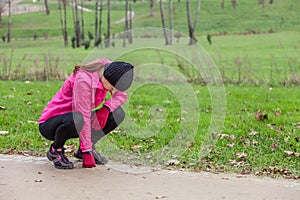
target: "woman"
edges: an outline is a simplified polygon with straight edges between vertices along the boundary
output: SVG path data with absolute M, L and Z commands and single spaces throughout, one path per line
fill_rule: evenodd
M 55 167 L 61 169 L 73 169 L 73 165 L 64 154 L 64 145 L 67 140 L 71 138 L 75 138 L 79 137 L 80 142 L 80 147 L 75 154 L 75 157 L 83 159 L 82 167 L 87 168 L 91 168 L 96 166 L 96 164 L 103 164 L 107 162 L 106 158 L 102 157 L 95 149 L 95 144 L 99 139 L 113 130 L 123 121 L 125 114 L 121 106 L 126 101 L 127 97 L 125 91 L 131 86 L 133 79 L 133 66 L 125 62 L 112 62 L 106 59 L 98 59 L 90 63 L 82 66 L 76 66 L 74 72 L 65 82 L 61 88 L 47 105 L 42 114 L 39 121 L 39 129 L 41 134 L 47 139 L 53 141 L 47 154 L 48 159 L 53 162 Z M 111 93 L 111 99 L 104 101 L 108 91 Z M 93 109 L 97 108 L 102 103 L 102 107 L 94 112 Z

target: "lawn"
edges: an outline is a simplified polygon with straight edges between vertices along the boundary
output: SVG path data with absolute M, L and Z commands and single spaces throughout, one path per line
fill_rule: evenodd
M 42 12 L 13 16 L 13 41 L 9 43 L 0 42 L 0 153 L 44 156 L 49 147 L 50 143 L 39 134 L 37 121 L 44 107 L 61 86 L 76 64 L 85 63 L 96 58 L 104 57 L 113 60 L 121 60 L 133 63 L 136 67 L 135 83 L 128 92 L 129 98 L 124 107 L 126 114 L 126 121 L 107 137 L 102 139 L 97 148 L 112 161 L 138 165 L 147 165 L 160 166 L 164 168 L 197 171 L 231 172 L 300 179 L 300 107 L 300 63 L 298 56 L 300 52 L 299 23 L 298 11 L 300 7 L 298 0 L 278 1 L 273 5 L 259 6 L 256 1 L 247 1 L 239 2 L 236 9 L 232 8 L 228 2 L 222 10 L 219 0 L 203 1 L 197 33 L 198 45 L 188 46 L 186 18 L 181 16 L 185 11 L 185 4 L 174 2 L 174 29 L 178 30 L 173 45 L 165 47 L 162 29 L 149 26 L 160 27 L 158 3 L 155 7 L 155 15 L 149 18 L 149 6 L 140 2 L 133 4 L 136 15 L 134 22 L 134 42 L 125 48 L 118 34 L 123 30 L 124 24 L 113 25 L 113 48 L 78 48 L 64 47 L 59 23 L 57 5 L 50 1 L 51 16 L 47 16 Z M 112 13 L 113 21 L 122 18 L 124 4 L 114 0 Z M 94 14 L 86 13 L 86 32 L 93 31 Z M 72 139 L 66 145 L 69 157 L 78 146 L 78 140 Z M 3 17 L 0 27 L 0 36 L 6 33 L 6 25 L 7 17 Z M 68 7 L 69 32 L 72 37 L 72 11 Z M 212 45 L 207 42 L 207 33 L 212 36 Z M 86 6 L 93 9 L 93 3 L 87 2 Z M 49 37 L 45 39 L 43 35 L 46 31 Z M 38 35 L 37 40 L 32 39 L 34 34 Z
M 300 117 L 299 103 L 300 99 L 300 92 L 298 87 L 275 87 L 237 86 L 229 85 L 225 87 L 225 96 L 227 103 L 224 111 L 226 115 L 223 128 L 218 132 L 210 133 L 210 123 L 214 120 L 211 116 L 223 118 L 213 114 L 212 100 L 208 87 L 193 84 L 171 83 L 163 85 L 149 82 L 141 87 L 135 88 L 133 92 L 129 91 L 129 101 L 124 105 L 127 115 L 126 121 L 115 131 L 99 143 L 98 148 L 111 160 L 134 164 L 150 164 L 170 168 L 183 168 L 195 171 L 199 170 L 203 171 L 250 173 L 259 175 L 282 176 L 289 178 L 299 178 L 299 157 L 300 147 L 299 143 L 300 131 L 299 127 Z M 2 81 L 0 85 L 1 89 L 0 108 L 1 119 L 0 124 L 0 131 L 8 131 L 0 135 L 0 153 L 13 153 L 29 155 L 44 155 L 51 143 L 39 135 L 37 121 L 45 105 L 60 87 L 63 82 L 22 82 Z M 268 117 L 261 119 L 254 117 L 259 110 Z M 75 139 L 68 142 L 66 145 L 78 147 L 78 141 Z M 190 105 L 182 105 L 182 101 L 191 101 Z M 186 92 L 190 92 L 189 96 L 182 97 Z M 176 92 L 173 88 L 177 88 Z

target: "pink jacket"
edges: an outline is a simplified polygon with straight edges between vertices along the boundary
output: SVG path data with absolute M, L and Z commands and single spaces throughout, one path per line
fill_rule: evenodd
M 89 72 L 80 70 L 76 73 L 71 74 L 61 88 L 55 95 L 47 105 L 43 111 L 38 123 L 43 123 L 49 118 L 71 112 L 80 112 L 83 116 L 84 120 L 84 124 L 81 131 L 79 135 L 80 141 L 80 147 L 83 152 L 92 150 L 91 133 L 91 111 L 98 106 L 104 101 L 108 91 L 104 88 L 102 84 L 99 80 L 98 72 Z M 125 103 L 127 96 L 125 92 L 119 91 L 117 90 L 111 94 L 112 98 L 104 102 L 104 105 L 110 108 L 111 113 L 118 107 Z M 97 59 L 95 62 L 109 63 L 110 61 L 106 59 Z

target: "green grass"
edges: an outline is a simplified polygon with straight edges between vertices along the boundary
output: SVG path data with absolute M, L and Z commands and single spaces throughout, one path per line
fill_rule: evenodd
M 274 87 L 270 91 L 269 87 L 239 86 L 225 86 L 227 105 L 223 130 L 215 134 L 216 139 L 214 144 L 204 151 L 200 150 L 205 144 L 203 139 L 207 133 L 213 110 L 210 94 L 206 86 L 191 85 L 194 92 L 190 97 L 196 97 L 199 108 L 199 122 L 188 121 L 195 111 L 184 113 L 186 105 L 181 105 L 180 94 L 169 89 L 176 86 L 180 92 L 184 85 L 176 83 L 164 85 L 148 84 L 135 90 L 130 97 L 128 102 L 125 106 L 128 121 L 121 125 L 117 130 L 101 141 L 98 147 L 106 156 L 115 161 L 123 161 L 135 164 L 155 164 L 159 163 L 156 159 L 163 155 L 167 158 L 179 160 L 180 164 L 176 166 L 168 166 L 176 168 L 186 168 L 190 170 L 198 170 L 264 174 L 273 176 L 296 177 L 300 175 L 299 166 L 299 157 L 288 155 L 283 151 L 300 152 L 300 147 L 299 143 L 300 131 L 298 123 L 300 122 L 300 111 L 298 107 L 300 96 L 300 88 L 292 88 Z M 5 135 L 0 135 L 0 153 L 17 153 L 33 155 L 43 155 L 48 148 L 50 143 L 39 134 L 37 121 L 45 105 L 60 87 L 63 82 L 33 82 L 29 83 L 6 81 L 1 81 L 0 87 L 1 91 L 0 102 L 1 109 L 0 130 L 10 132 Z M 176 146 L 185 150 L 180 154 L 168 156 L 168 150 L 162 150 L 167 146 L 172 153 L 172 147 L 168 146 L 173 140 L 184 141 L 184 146 Z M 261 121 L 255 120 L 255 114 L 259 110 L 268 115 L 268 119 Z M 69 141 L 67 145 L 74 144 L 78 147 L 78 141 L 74 139 Z M 187 132 L 180 132 L 180 126 L 187 126 Z M 130 120 L 136 127 L 128 126 Z M 155 151 L 159 154 L 150 154 Z M 185 115 L 184 119 L 180 120 Z
M 231 7 L 230 2 L 226 2 L 225 9 L 221 8 L 219 0 L 202 1 L 201 12 L 199 22 L 195 35 L 205 35 L 208 33 L 231 33 L 251 31 L 260 31 L 264 32 L 275 31 L 295 31 L 300 29 L 300 21 L 298 15 L 298 11 L 300 8 L 300 4 L 297 0 L 277 1 L 272 5 L 267 4 L 264 8 L 258 5 L 256 0 L 248 1 L 239 1 L 236 10 Z M 61 37 L 61 31 L 59 19 L 58 6 L 56 1 L 50 1 L 49 5 L 51 13 L 50 16 L 46 16 L 44 12 L 16 15 L 12 16 L 12 38 L 32 38 L 35 33 L 42 38 L 44 33 L 48 33 L 48 37 Z M 159 4 L 155 3 L 154 17 L 150 17 L 149 3 L 143 3 L 138 1 L 132 5 L 135 13 L 135 17 L 133 21 L 133 28 L 150 27 L 161 27 L 161 23 L 159 9 Z M 186 14 L 186 6 L 184 0 L 180 3 L 174 0 L 174 9 L 173 13 L 174 23 L 174 29 L 180 32 L 188 34 Z M 113 22 L 118 20 L 124 16 L 124 2 L 116 1 L 111 1 L 111 21 Z M 89 31 L 94 33 L 94 12 L 84 12 L 85 20 L 85 33 Z M 68 32 L 70 37 L 74 35 L 72 11 L 68 5 Z M 7 17 L 3 17 L 0 27 L 0 36 L 6 36 Z M 118 33 L 124 30 L 124 23 L 112 25 L 112 33 Z M 106 22 L 107 18 L 106 7 L 104 2 L 103 24 L 104 32 L 106 29 Z M 85 2 L 86 7 L 94 10 L 94 2 Z M 193 0 L 191 6 L 194 18 L 195 9 L 197 1 Z M 164 7 L 165 8 L 166 20 L 168 17 L 168 6 L 166 1 Z M 43 2 L 34 4 L 43 6 Z M 32 4 L 29 0 L 27 4 Z M 167 20 L 167 27 L 169 26 Z
M 212 38 L 213 45 L 209 45 L 205 37 L 199 37 L 199 47 L 203 47 L 204 51 L 213 59 L 221 73 L 225 83 L 251 84 L 258 85 L 264 84 L 273 85 L 299 85 L 300 63 L 298 58 L 300 47 L 299 32 L 281 32 L 279 33 L 252 35 L 232 35 Z M 144 63 L 162 63 L 175 68 L 178 68 L 177 57 L 172 53 L 166 53 L 168 49 L 177 51 L 187 46 L 187 39 L 181 38 L 171 46 L 167 47 L 162 44 L 164 38 L 135 38 L 135 43 L 127 48 L 122 48 L 122 40 L 115 39 L 115 48 L 101 48 L 84 50 L 84 47 L 75 49 L 64 47 L 61 40 L 47 40 L 29 41 L 19 40 L 9 44 L 5 43 L 0 44 L 0 65 L 1 69 L 0 73 L 3 79 L 11 67 L 11 74 L 14 70 L 19 69 L 19 74 L 30 74 L 21 76 L 17 79 L 26 80 L 37 80 L 34 77 L 34 72 L 46 68 L 58 68 L 54 71 L 62 74 L 60 77 L 64 78 L 72 69 L 75 64 L 80 64 L 92 54 L 97 57 L 106 57 L 113 60 L 115 56 L 120 56 L 122 51 L 127 53 L 121 58 L 138 66 Z M 154 47 L 157 49 L 147 49 L 148 46 Z M 140 49 L 133 52 L 130 51 L 135 48 Z M 10 79 L 14 80 L 14 74 Z M 136 33 L 144 32 L 137 30 Z M 53 78 L 57 77 L 53 74 Z

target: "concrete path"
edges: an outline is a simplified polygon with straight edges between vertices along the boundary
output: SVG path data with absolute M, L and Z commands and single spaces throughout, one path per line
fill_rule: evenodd
M 49 161 L 44 158 L 38 157 L 12 156 L 0 154 L 0 199 L 11 200 L 51 200 L 55 199 L 72 200 L 85 200 L 89 199 L 94 200 L 153 200 L 157 199 L 170 200 L 222 200 L 226 199 L 231 200 L 300 200 L 300 181 L 252 177 L 252 176 L 241 177 L 236 175 L 228 174 L 194 173 L 174 171 L 156 170 L 149 168 L 139 168 L 111 163 L 105 166 L 98 166 L 92 169 L 87 169 L 81 168 L 81 162 L 75 162 L 75 169 L 71 170 L 61 170 L 55 169 Z

